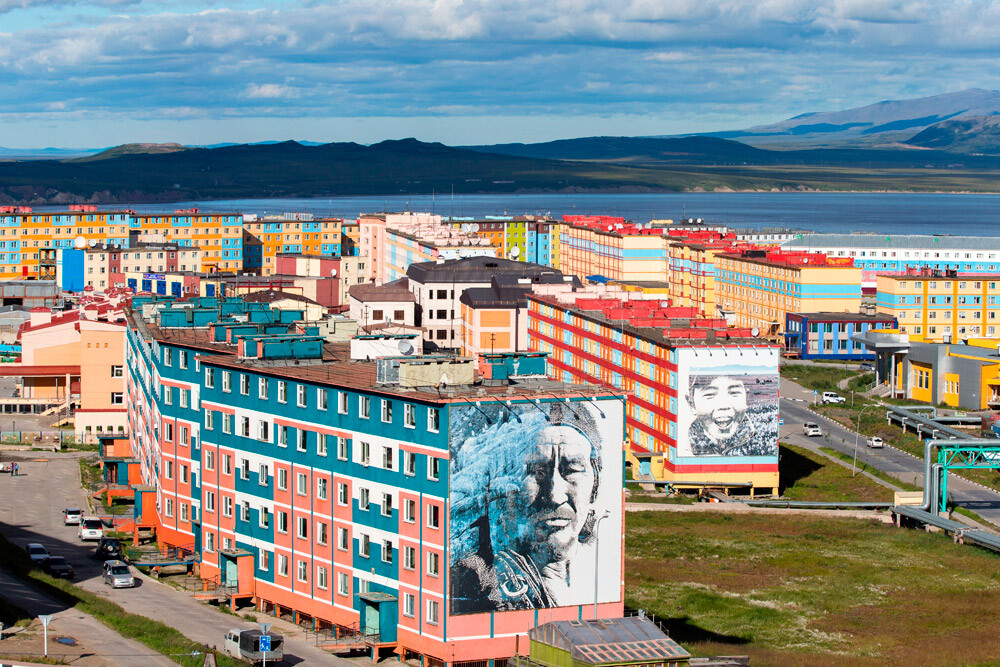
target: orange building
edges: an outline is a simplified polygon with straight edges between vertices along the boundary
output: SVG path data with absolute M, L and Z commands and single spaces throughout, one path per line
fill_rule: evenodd
M 208 213 L 194 208 L 176 210 L 173 215 L 153 214 L 134 214 L 130 215 L 131 227 L 136 232 L 160 234 L 170 243 L 201 248 L 201 272 L 226 272 L 233 273 L 243 270 L 243 216 L 235 213 Z

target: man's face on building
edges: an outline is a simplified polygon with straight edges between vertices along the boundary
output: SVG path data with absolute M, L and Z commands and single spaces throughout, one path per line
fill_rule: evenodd
M 691 392 L 691 404 L 696 420 L 701 422 L 708 436 L 714 440 L 723 440 L 733 437 L 740 426 L 741 419 L 747 408 L 747 393 L 743 382 L 737 378 L 725 376 L 719 376 L 712 379 L 710 383 L 697 385 Z
M 524 536 L 528 542 L 525 546 L 532 554 L 538 567 L 568 558 L 575 547 L 591 509 L 591 498 L 597 476 L 591 458 L 591 445 L 587 438 L 573 428 L 555 425 L 546 427 L 539 432 L 534 448 L 530 451 L 526 463 L 523 493 L 527 510 L 525 518 L 527 524 Z

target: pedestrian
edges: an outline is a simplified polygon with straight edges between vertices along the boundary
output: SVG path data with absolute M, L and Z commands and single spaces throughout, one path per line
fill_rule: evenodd
M 19 466 L 17 462 L 13 463 L 13 475 L 15 476 L 19 476 Z

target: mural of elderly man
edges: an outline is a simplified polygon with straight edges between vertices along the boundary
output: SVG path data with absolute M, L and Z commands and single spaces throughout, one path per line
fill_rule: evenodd
M 605 459 L 601 420 L 587 403 L 566 404 L 557 402 L 534 405 L 464 407 L 452 420 L 451 594 L 453 614 L 560 606 L 588 602 L 593 600 L 594 552 L 581 553 L 594 543 L 595 520 L 607 509 L 600 505 Z M 608 539 L 608 564 L 618 562 L 620 545 L 619 539 Z M 617 433 L 614 456 L 621 457 L 621 422 L 605 430 Z M 607 482 L 620 484 L 620 478 Z

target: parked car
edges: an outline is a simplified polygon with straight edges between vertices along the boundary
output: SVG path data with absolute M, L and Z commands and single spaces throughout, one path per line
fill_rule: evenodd
M 135 583 L 135 579 L 130 570 L 128 565 L 120 560 L 110 560 L 105 562 L 103 570 L 103 582 L 113 588 L 134 587 Z
M 872 437 L 867 440 L 867 446 L 871 448 L 884 448 L 884 443 L 882 438 L 875 436 Z
M 261 633 L 258 628 L 241 630 L 235 627 L 226 633 L 224 644 L 225 652 L 234 657 L 246 660 L 256 665 L 266 661 L 267 664 L 281 662 L 283 658 L 283 636 L 271 630 L 268 634 L 272 648 L 268 651 L 260 651 L 260 641 Z
M 835 392 L 822 392 L 822 403 L 844 403 L 846 399 Z
M 124 558 L 122 546 L 118 538 L 110 537 L 101 537 L 96 549 L 97 557 L 106 560 L 123 560 Z
M 865 372 L 871 372 L 875 370 L 874 365 L 869 362 L 862 362 L 859 366 L 859 370 Z
M 55 577 L 64 577 L 71 580 L 75 574 L 73 567 L 64 557 L 58 556 L 51 556 L 44 564 L 44 569 L 50 574 Z
M 45 546 L 39 543 L 30 543 L 26 546 L 26 550 L 30 558 L 35 565 L 40 565 L 50 558 L 50 555 Z
M 803 423 L 803 430 L 805 435 L 811 437 L 818 436 L 822 436 L 822 431 L 819 425 L 815 423 L 809 422 Z
M 83 515 L 83 510 L 80 508 L 71 507 L 64 510 L 64 525 L 79 525 Z
M 81 520 L 78 531 L 78 537 L 82 540 L 99 540 L 103 535 L 103 523 L 97 516 L 84 516 Z

